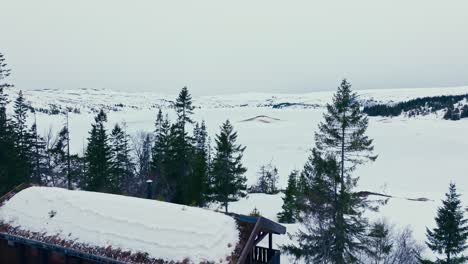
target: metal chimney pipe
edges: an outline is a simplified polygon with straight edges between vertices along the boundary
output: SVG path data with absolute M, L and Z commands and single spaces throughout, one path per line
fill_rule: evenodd
M 152 180 L 148 180 L 146 181 L 147 185 L 147 199 L 153 199 L 152 195 L 153 196 L 152 192 L 153 194 L 153 188 L 152 186 L 153 182 Z

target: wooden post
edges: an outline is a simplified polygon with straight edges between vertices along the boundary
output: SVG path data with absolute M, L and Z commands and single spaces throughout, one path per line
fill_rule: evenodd
M 272 238 L 272 234 L 270 231 L 269 236 L 269 249 L 272 250 L 272 246 L 273 242 Z

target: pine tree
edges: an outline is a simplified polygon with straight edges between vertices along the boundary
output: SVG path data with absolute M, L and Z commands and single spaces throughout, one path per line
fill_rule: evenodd
M 392 252 L 393 247 L 393 243 L 392 239 L 390 235 L 390 231 L 387 226 L 383 221 L 379 221 L 372 224 L 368 236 L 369 237 L 367 255 L 372 264 L 389 263 L 386 261 L 388 257 Z
M 302 227 L 294 237 L 298 241 L 298 245 L 294 244 L 284 246 L 284 250 L 298 259 L 303 259 L 308 263 L 337 263 L 335 255 L 337 255 L 336 251 L 335 240 L 336 225 L 334 223 L 336 210 L 334 206 L 336 196 L 333 187 L 339 171 L 337 163 L 333 157 L 323 158 L 317 150 L 313 149 L 301 173 L 298 183 L 296 202 L 293 206 L 295 206 L 297 211 L 296 216 L 298 221 L 303 224 L 303 229 Z
M 65 126 L 66 130 L 64 131 L 66 136 L 65 140 L 66 144 L 66 152 L 67 170 L 67 187 L 70 191 L 73 187 L 72 186 L 72 176 L 70 148 L 70 139 L 69 120 L 69 113 L 67 110 L 66 117 L 66 122 Z
M 45 183 L 44 179 L 46 168 L 46 162 L 45 143 L 43 138 L 38 134 L 37 129 L 36 117 L 29 133 L 31 139 L 29 140 L 30 144 L 28 147 L 30 150 L 32 158 L 32 182 L 41 185 Z
M 437 215 L 435 219 L 436 223 L 436 227 L 431 230 L 426 228 L 428 242 L 427 240 L 426 244 L 434 253 L 445 255 L 445 259 L 442 260 L 438 259 L 437 263 L 453 264 L 464 263 L 468 261 L 468 258 L 462 254 L 468 247 L 467 243 L 468 235 L 468 221 L 464 216 L 464 210 L 461 204 L 460 197 L 461 195 L 457 193 L 455 184 L 451 183 L 449 187 L 449 191 L 446 195 L 446 199 L 442 201 L 443 205 L 437 209 Z
M 16 138 L 15 143 L 16 141 L 16 147 L 20 154 L 21 159 L 27 164 L 27 168 L 30 173 L 31 170 L 32 163 L 31 158 L 31 152 L 29 147 L 30 145 L 31 136 L 29 133 L 27 125 L 27 120 L 29 107 L 28 106 L 21 90 L 20 90 L 17 97 L 14 102 L 14 107 L 13 124 L 15 132 Z
M 187 88 L 188 87 L 183 87 L 179 94 L 178 98 L 176 100 L 174 107 L 176 111 L 178 118 L 178 122 L 181 126 L 183 134 L 184 132 L 185 134 L 185 125 L 188 123 L 192 124 L 193 120 L 191 118 L 192 113 L 193 115 L 193 110 L 194 108 L 192 104 L 192 98 Z
M 295 223 L 297 214 L 297 201 L 298 191 L 297 180 L 299 172 L 296 170 L 290 173 L 288 177 L 288 184 L 286 189 L 284 193 L 283 201 L 282 210 L 278 215 L 278 221 L 281 223 Z
M 52 137 L 52 130 L 46 137 L 45 143 L 46 153 L 46 160 L 45 165 L 48 176 L 47 184 L 54 186 L 70 189 L 75 187 L 87 189 L 87 182 L 88 178 L 85 178 L 83 167 L 83 164 L 88 160 L 75 154 L 69 154 L 69 143 L 70 145 L 68 125 L 66 124 L 58 133 L 56 137 Z
M 20 158 L 20 154 L 16 146 L 16 137 L 12 121 L 7 117 L 6 107 L 8 103 L 8 97 L 6 93 L 7 88 L 13 87 L 14 86 L 4 81 L 10 74 L 11 70 L 7 67 L 4 56 L 0 52 L 0 195 L 5 193 L 15 186 L 26 181 L 28 176 L 28 172 L 26 169 L 25 162 Z
M 145 181 L 150 178 L 151 170 L 151 150 L 152 140 L 150 134 L 145 134 L 144 136 L 142 150 L 139 163 L 139 170 L 138 168 L 139 173 L 139 177 L 142 179 L 146 179 Z
M 155 124 L 154 143 L 151 152 L 152 159 L 151 162 L 151 173 L 154 178 L 156 182 L 157 189 L 163 190 L 167 184 L 166 175 L 166 171 L 165 166 L 168 160 L 169 146 L 169 134 L 171 125 L 170 125 L 167 114 L 164 118 L 161 108 L 159 109 L 156 120 Z
M 33 138 L 27 125 L 27 121 L 29 108 L 23 95 L 21 89 L 17 97 L 14 102 L 14 111 L 13 118 L 11 123 L 12 131 L 12 135 L 14 140 L 14 144 L 16 151 L 18 155 L 17 166 L 17 170 L 18 174 L 22 175 L 22 182 L 30 182 L 34 165 L 32 149 L 31 148 Z
M 193 177 L 191 178 L 189 196 L 190 194 L 189 200 L 191 200 L 193 204 L 200 206 L 204 205 L 207 199 L 208 191 L 208 147 L 206 126 L 204 121 L 199 125 L 197 122 L 194 129 L 194 152 L 192 160 L 193 172 Z
M 246 171 L 242 164 L 242 158 L 245 148 L 239 144 L 236 144 L 237 134 L 228 119 L 221 127 L 220 134 L 216 136 L 216 145 L 215 150 L 216 152 L 212 164 L 212 182 L 211 191 L 213 200 L 222 203 L 227 213 L 228 211 L 228 203 L 232 201 L 237 201 L 239 197 L 244 197 L 246 194 L 246 177 L 243 175 Z
M 170 163 L 172 167 L 171 171 L 168 175 L 173 186 L 174 192 L 173 198 L 170 200 L 173 202 L 183 204 L 190 204 L 192 203 L 190 195 L 191 189 L 190 183 L 193 182 L 193 170 L 191 162 L 191 157 L 194 152 L 193 146 L 189 143 L 193 140 L 188 135 L 186 131 L 186 125 L 194 123 L 191 117 L 193 111 L 192 98 L 188 91 L 187 87 L 183 87 L 178 96 L 174 105 L 177 116 L 177 122 L 171 126 L 171 147 L 172 154 L 170 157 Z
M 367 219 L 362 215 L 366 209 L 373 209 L 368 202 L 352 192 L 357 183 L 359 177 L 353 177 L 352 173 L 358 165 L 375 160 L 377 156 L 373 155 L 372 140 L 365 135 L 368 124 L 368 118 L 362 113 L 357 94 L 351 91 L 351 86 L 347 80 L 343 80 L 333 98 L 332 104 L 327 104 L 324 120 L 319 125 L 319 131 L 315 133 L 316 149 L 314 149 L 311 157 L 302 174 L 311 171 L 310 175 L 301 175 L 302 179 L 310 182 L 301 182 L 301 188 L 307 187 L 300 203 L 305 205 L 301 210 L 302 219 L 310 228 L 305 232 L 301 231 L 298 236 L 299 240 L 308 239 L 310 245 L 316 245 L 304 251 L 297 252 L 297 248 L 292 251 L 307 258 L 323 260 L 333 263 L 353 263 L 357 261 L 356 255 L 366 249 L 366 231 Z M 318 221 L 320 225 L 312 223 Z
M 115 124 L 110 137 L 112 157 L 112 163 L 110 179 L 111 186 L 114 193 L 123 193 L 129 195 L 131 192 L 132 183 L 134 180 L 134 166 L 130 156 L 129 137 L 121 127 L 117 124 Z
M 113 192 L 114 190 L 111 179 L 110 181 L 111 169 L 111 149 L 108 143 L 108 136 L 105 128 L 105 124 L 107 121 L 107 117 L 104 111 L 101 109 L 95 118 L 95 122 L 92 126 L 88 140 L 88 145 L 86 150 L 85 157 L 87 164 L 87 172 L 86 189 L 90 191 L 107 192 Z

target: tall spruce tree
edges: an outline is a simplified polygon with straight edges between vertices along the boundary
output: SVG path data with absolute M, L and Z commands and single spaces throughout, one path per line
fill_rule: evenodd
M 21 90 L 20 90 L 17 97 L 14 102 L 14 110 L 12 122 L 11 121 L 15 148 L 18 154 L 18 160 L 17 169 L 20 175 L 23 175 L 22 182 L 30 182 L 33 171 L 34 163 L 33 154 L 31 146 L 33 141 L 33 137 L 30 132 L 31 132 L 27 124 L 28 112 L 30 108 L 25 99 Z
M 107 116 L 103 110 L 100 111 L 95 118 L 95 122 L 92 126 L 88 140 L 88 144 L 85 155 L 85 158 L 87 165 L 86 189 L 90 191 L 107 192 L 114 192 L 113 183 L 111 179 L 110 180 L 112 162 L 111 149 L 109 145 L 107 133 L 105 128 L 105 124 L 107 121 Z
M 196 123 L 194 130 L 194 153 L 192 157 L 193 176 L 191 178 L 189 194 L 189 200 L 191 200 L 193 204 L 200 206 L 204 205 L 207 199 L 208 191 L 208 147 L 206 126 L 204 121 L 200 124 Z
M 128 195 L 132 194 L 132 184 L 134 180 L 134 165 L 131 159 L 129 141 L 129 137 L 127 133 L 122 129 L 120 125 L 115 124 L 110 137 L 110 141 L 112 156 L 112 160 L 110 180 L 112 189 L 114 193 L 122 193 Z
M 298 190 L 297 181 L 299 172 L 296 169 L 289 174 L 288 179 L 288 184 L 286 189 L 284 193 L 284 197 L 281 199 L 283 200 L 282 211 L 277 215 L 279 222 L 284 223 L 295 223 L 297 215 L 297 196 L 299 195 Z
M 14 102 L 14 106 L 13 123 L 16 138 L 15 143 L 20 155 L 20 158 L 24 161 L 30 174 L 31 171 L 32 163 L 31 156 L 32 156 L 30 147 L 31 141 L 31 136 L 28 129 L 27 122 L 29 108 L 23 95 L 22 91 L 20 90 L 17 97 Z
M 71 155 L 69 151 L 69 134 L 68 126 L 67 124 L 59 131 L 55 140 L 52 140 L 50 135 L 46 146 L 47 158 L 47 167 L 52 181 L 50 185 L 71 189 L 73 189 L 75 186 L 86 189 L 86 184 L 88 179 L 85 179 L 82 163 L 87 160 L 75 154 Z
M 222 203 L 227 213 L 228 211 L 228 203 L 232 201 L 237 201 L 239 197 L 244 197 L 246 194 L 246 183 L 247 179 L 244 175 L 246 169 L 242 164 L 242 159 L 245 148 L 239 144 L 236 144 L 237 138 L 237 134 L 228 119 L 221 127 L 221 131 L 216 137 L 215 155 L 212 162 L 212 172 L 211 170 L 212 182 L 211 191 L 213 200 Z
M 312 157 L 304 170 L 314 172 L 305 178 L 309 184 L 301 202 L 306 205 L 302 210 L 303 221 L 309 223 L 309 231 L 299 233 L 298 238 L 308 240 L 310 245 L 316 245 L 316 247 L 302 252 L 302 257 L 334 263 L 357 263 L 357 255 L 366 249 L 367 236 L 366 232 L 367 220 L 363 215 L 365 209 L 372 209 L 369 203 L 353 192 L 359 177 L 353 177 L 352 173 L 358 165 L 373 161 L 378 157 L 373 154 L 372 140 L 365 135 L 368 125 L 368 118 L 362 113 L 357 94 L 351 91 L 351 85 L 347 80 L 343 80 L 334 96 L 332 104 L 327 104 L 324 119 L 319 125 L 319 129 L 315 134 L 316 149 L 313 150 Z M 313 221 L 319 221 L 321 225 L 312 224 Z
M 193 122 L 191 115 L 193 114 L 193 110 L 194 108 L 192 104 L 192 98 L 189 92 L 187 87 L 183 87 L 178 96 L 174 105 L 174 107 L 176 111 L 178 119 L 178 122 L 181 126 L 182 132 L 185 132 L 185 126 L 187 123 L 192 124 Z
M 14 86 L 4 81 L 10 75 L 11 71 L 6 64 L 4 56 L 0 52 L 0 195 L 1 195 L 9 191 L 14 186 L 24 182 L 27 180 L 28 174 L 27 168 L 24 160 L 20 159 L 20 153 L 16 146 L 16 137 L 12 121 L 8 117 L 6 109 L 8 102 L 8 96 L 5 90 Z
M 32 162 L 32 182 L 41 185 L 45 184 L 45 178 L 44 180 L 46 169 L 46 154 L 45 143 L 43 138 L 38 134 L 36 118 L 34 118 L 34 122 L 30 130 L 29 134 L 31 138 L 29 141 L 29 146 L 31 154 Z
M 156 189 L 156 194 L 160 199 L 169 200 L 170 196 L 169 192 L 170 193 L 168 173 L 170 170 L 170 145 L 171 140 L 170 135 L 171 124 L 170 124 L 168 116 L 163 116 L 161 109 L 159 109 L 156 120 L 155 125 L 154 142 L 153 146 L 151 150 L 151 174 L 154 178 Z
M 338 176 L 338 168 L 336 160 L 333 157 L 323 158 L 317 150 L 313 149 L 298 180 L 298 184 L 295 208 L 298 212 L 296 214 L 297 220 L 304 226 L 294 235 L 299 244 L 292 244 L 284 247 L 285 251 L 292 255 L 296 258 L 305 260 L 308 263 L 338 263 L 335 255 L 338 255 L 335 243 L 336 231 L 335 216 L 336 208 L 334 207 L 335 201 L 334 182 Z
M 177 122 L 171 126 L 170 135 L 170 152 L 168 162 L 170 167 L 167 171 L 167 175 L 168 180 L 171 184 L 172 194 L 170 200 L 171 202 L 183 204 L 190 204 L 194 201 L 190 201 L 190 191 L 191 189 L 190 182 L 192 182 L 193 172 L 191 161 L 191 157 L 194 151 L 193 146 L 190 144 L 192 140 L 188 135 L 186 129 L 186 125 L 194 123 L 191 117 L 194 108 L 192 104 L 192 99 L 187 87 L 183 87 L 178 96 L 174 105 L 177 116 Z
M 389 263 L 391 261 L 388 261 L 389 256 L 392 252 L 394 241 L 393 243 L 389 228 L 386 223 L 382 221 L 380 221 L 372 224 L 370 228 L 367 253 L 368 261 L 371 261 L 371 264 Z
M 464 216 L 465 209 L 462 206 L 460 199 L 461 195 L 457 193 L 455 183 L 450 183 L 449 190 L 446 194 L 446 199 L 442 201 L 442 206 L 438 208 L 435 220 L 437 226 L 431 230 L 426 227 L 427 237 L 427 246 L 435 253 L 445 255 L 445 259 L 438 259 L 435 263 L 453 264 L 466 263 L 468 258 L 462 254 L 467 249 L 468 229 L 468 221 Z

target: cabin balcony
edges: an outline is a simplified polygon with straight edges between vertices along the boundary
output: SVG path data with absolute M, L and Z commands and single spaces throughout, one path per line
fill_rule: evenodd
M 256 246 L 255 246 L 252 251 L 249 258 L 250 262 L 248 263 L 253 264 L 280 264 L 280 252 L 281 251 L 272 249 Z

